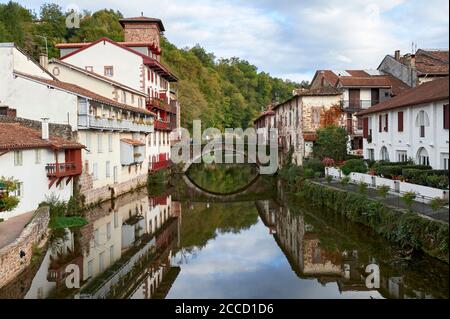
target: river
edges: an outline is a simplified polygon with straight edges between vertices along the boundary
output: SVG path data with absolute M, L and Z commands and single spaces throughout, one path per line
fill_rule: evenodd
M 143 189 L 86 212 L 89 224 L 79 229 L 68 231 L 52 239 L 48 249 L 36 257 L 31 267 L 15 281 L 0 290 L 0 298 L 132 298 L 136 299 L 187 298 L 448 298 L 448 265 L 427 256 L 401 248 L 377 236 L 365 227 L 346 221 L 340 216 L 313 208 L 306 203 L 293 200 L 284 192 L 280 181 L 271 180 L 268 192 L 255 181 L 257 172 L 252 167 L 219 165 L 206 167 L 194 167 L 189 173 L 190 186 L 182 185 L 183 179 L 178 179 L 156 195 Z M 367 266 L 378 270 L 379 280 L 368 280 Z M 243 190 L 246 183 L 252 185 L 248 193 L 241 196 L 234 194 L 232 190 Z M 67 269 L 76 269 L 69 278 L 66 273 Z M 76 288 L 78 272 L 80 288 Z M 221 193 L 234 195 L 217 196 Z M 208 198 L 208 189 L 213 195 Z

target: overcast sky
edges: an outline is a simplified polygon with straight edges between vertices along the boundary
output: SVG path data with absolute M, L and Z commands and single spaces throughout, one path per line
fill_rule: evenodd
M 168 1 L 158 0 L 69 0 L 67 1 L 53 1 L 59 3 L 64 9 L 72 5 L 92 11 L 104 8 L 110 8 L 121 11 L 125 16 L 138 16 L 143 12 L 145 16 L 162 18 L 166 28 L 166 35 L 170 41 L 180 47 L 192 46 L 198 43 L 218 57 L 230 57 L 235 56 L 248 60 L 262 71 L 268 72 L 273 75 L 298 81 L 311 79 L 316 69 L 339 69 L 376 68 L 386 54 L 392 54 L 397 49 L 401 49 L 403 53 L 411 51 L 411 45 L 413 41 L 421 48 L 448 48 L 449 26 L 449 0 L 297 0 L 172 0 Z M 19 2 L 37 12 L 41 4 L 50 1 L 32 0 Z

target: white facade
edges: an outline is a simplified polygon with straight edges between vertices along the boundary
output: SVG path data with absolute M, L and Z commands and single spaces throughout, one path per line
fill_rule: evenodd
M 397 162 L 412 159 L 419 164 L 426 164 L 431 166 L 435 169 L 448 169 L 449 147 L 449 130 L 444 128 L 444 104 L 448 104 L 448 100 L 407 107 L 393 109 L 388 111 L 370 114 L 368 122 L 369 135 L 372 137 L 371 141 L 364 138 L 364 156 L 366 159 L 379 160 L 388 160 L 392 162 Z M 403 131 L 399 131 L 398 118 L 399 112 L 403 112 Z M 385 125 L 386 113 L 388 120 L 388 126 L 387 133 L 384 129 Z M 382 120 L 382 132 L 380 132 L 380 115 Z
M 17 196 L 20 201 L 17 207 L 12 212 L 0 212 L 0 218 L 6 219 L 20 215 L 37 209 L 39 204 L 47 200 L 48 198 L 55 197 L 62 201 L 68 201 L 72 195 L 73 191 L 73 179 L 66 186 L 66 180 L 62 181 L 59 186 L 54 185 L 49 189 L 50 180 L 47 176 L 46 166 L 47 164 L 56 162 L 54 151 L 46 148 L 37 148 L 35 149 L 12 150 L 0 156 L 0 175 L 9 178 L 11 177 L 19 182 L 18 189 L 13 195 Z M 65 163 L 65 154 L 62 150 L 58 155 L 59 163 Z

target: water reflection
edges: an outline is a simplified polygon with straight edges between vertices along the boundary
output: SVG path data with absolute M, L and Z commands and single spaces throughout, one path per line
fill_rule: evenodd
M 0 298 L 131 298 L 135 299 L 166 298 L 448 298 L 448 265 L 416 253 L 411 254 L 371 233 L 367 228 L 350 223 L 335 214 L 316 210 L 303 203 L 295 203 L 286 197 L 279 185 L 277 198 L 262 198 L 257 201 L 217 203 L 203 198 L 197 201 L 193 198 L 179 202 L 173 201 L 170 191 L 160 196 L 149 196 L 146 191 L 136 192 L 86 213 L 89 224 L 75 231 L 66 231 L 64 235 L 53 241 L 39 262 L 31 267 L 14 282 L 0 290 Z M 380 266 L 380 289 L 369 289 L 366 285 L 366 267 L 369 263 Z M 81 289 L 66 289 L 67 265 L 76 265 L 80 268 Z

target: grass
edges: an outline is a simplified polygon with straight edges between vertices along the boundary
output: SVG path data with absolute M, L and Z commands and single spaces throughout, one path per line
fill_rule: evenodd
M 88 224 L 88 222 L 85 218 L 78 216 L 74 216 L 68 217 L 64 216 L 62 217 L 57 217 L 53 219 L 51 224 L 50 227 L 55 230 L 69 228 L 78 228 L 84 226 Z

